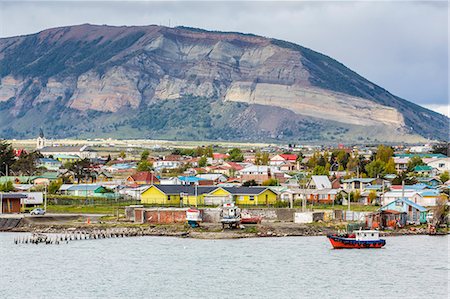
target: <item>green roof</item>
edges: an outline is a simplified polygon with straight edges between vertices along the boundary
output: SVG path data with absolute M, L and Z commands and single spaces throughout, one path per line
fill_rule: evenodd
M 418 157 L 423 158 L 446 158 L 448 157 L 444 155 L 439 153 L 438 154 L 428 153 L 419 153 L 415 154 L 395 154 L 395 157 L 406 158 Z
M 416 172 L 423 171 L 431 171 L 432 169 L 432 167 L 427 165 L 418 165 L 414 167 L 414 171 Z

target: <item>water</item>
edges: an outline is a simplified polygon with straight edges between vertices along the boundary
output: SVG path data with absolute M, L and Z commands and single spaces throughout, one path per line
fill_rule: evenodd
M 230 298 L 234 297 L 271 298 L 447 298 L 449 290 L 448 237 L 411 236 L 387 238 L 386 249 L 376 250 L 332 250 L 326 237 L 263 238 L 232 240 L 202 240 L 161 237 L 145 237 L 76 241 L 61 245 L 42 245 L 21 244 L 16 246 L 13 242 L 14 234 L 0 233 L 0 298 L 76 298 L 83 297 L 186 298 Z

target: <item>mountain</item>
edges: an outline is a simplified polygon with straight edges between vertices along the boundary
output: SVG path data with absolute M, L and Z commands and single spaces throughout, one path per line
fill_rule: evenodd
M 76 26 L 49 29 L 35 34 L 0 39 L 0 135 L 4 138 L 25 138 L 36 137 L 41 126 L 49 137 L 100 137 L 196 140 L 277 141 L 303 142 L 308 141 L 352 141 L 359 142 L 398 141 L 413 142 L 428 139 L 448 139 L 448 118 L 393 95 L 362 77 L 334 59 L 304 47 L 284 41 L 234 32 L 217 32 L 185 27 L 140 26 L 118 27 L 83 24 Z

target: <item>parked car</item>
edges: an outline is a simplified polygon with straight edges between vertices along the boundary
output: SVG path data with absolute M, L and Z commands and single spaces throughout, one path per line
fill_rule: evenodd
M 45 210 L 44 210 L 40 208 L 36 208 L 34 209 L 29 213 L 32 215 L 43 215 L 45 214 Z

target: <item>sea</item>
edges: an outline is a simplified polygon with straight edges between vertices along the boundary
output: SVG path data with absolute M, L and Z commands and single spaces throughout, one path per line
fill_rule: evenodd
M 0 298 L 384 298 L 449 298 L 449 236 L 409 236 L 387 237 L 387 246 L 382 249 L 368 249 L 334 250 L 326 237 L 304 237 L 258 238 L 223 240 L 206 240 L 165 237 L 138 237 L 72 241 L 67 244 L 51 245 L 14 244 L 14 239 L 20 234 L 10 233 L 0 233 Z

